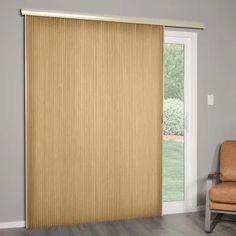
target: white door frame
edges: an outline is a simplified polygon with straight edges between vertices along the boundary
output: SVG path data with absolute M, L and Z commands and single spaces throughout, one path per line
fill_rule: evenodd
M 188 212 L 197 211 L 197 32 L 192 32 L 165 30 L 164 42 L 166 43 L 185 44 L 185 54 L 184 85 L 185 123 L 185 152 L 184 150 L 185 158 L 185 183 L 184 187 L 185 191 L 185 200 L 183 201 L 163 202 L 162 212 L 164 216 L 166 214 L 171 214 Z

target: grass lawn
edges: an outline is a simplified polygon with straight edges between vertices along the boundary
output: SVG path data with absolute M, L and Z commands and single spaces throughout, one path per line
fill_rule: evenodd
M 184 149 L 184 142 L 181 142 L 169 140 L 164 140 L 163 153 L 164 154 L 163 159 L 164 163 L 162 164 L 164 165 L 163 172 L 163 201 L 179 201 L 184 200 L 184 153 L 183 155 Z

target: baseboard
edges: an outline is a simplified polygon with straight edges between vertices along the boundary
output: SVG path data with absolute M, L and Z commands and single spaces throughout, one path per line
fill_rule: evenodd
M 25 227 L 25 221 L 13 221 L 11 222 L 0 222 L 0 229 L 14 228 L 18 228 Z
M 199 206 L 191 208 L 174 207 L 168 207 L 168 209 L 163 209 L 163 215 L 176 214 L 185 213 L 196 212 L 205 210 L 205 206 L 204 205 L 200 205 L 202 206 Z
M 202 206 L 198 206 L 194 208 L 190 208 L 182 209 L 184 208 L 173 207 L 163 210 L 163 215 L 175 214 L 186 213 L 202 211 L 206 208 L 205 207 L 203 204 Z M 0 222 L 0 229 L 14 228 L 18 228 L 25 227 L 25 221 L 13 221 L 11 222 Z

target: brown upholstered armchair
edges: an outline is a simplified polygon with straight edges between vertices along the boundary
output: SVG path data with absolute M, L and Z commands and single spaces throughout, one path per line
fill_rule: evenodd
M 205 232 L 211 232 L 223 214 L 232 214 L 236 215 L 236 141 L 226 141 L 221 145 L 220 156 L 220 172 L 216 172 L 208 175 L 207 184 L 206 204 L 205 221 Z M 212 217 L 212 213 L 216 213 L 214 218 Z

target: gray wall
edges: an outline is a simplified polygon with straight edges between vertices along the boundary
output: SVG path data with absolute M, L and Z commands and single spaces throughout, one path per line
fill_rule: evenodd
M 207 173 L 217 167 L 217 161 L 219 144 L 226 139 L 236 139 L 236 112 L 235 108 L 236 96 L 235 58 L 236 52 L 236 32 L 235 28 L 236 16 L 236 0 L 118 0 L 50 0 L 1 0 L 0 7 L 0 112 L 0 222 L 24 220 L 24 137 L 23 133 L 24 105 L 23 100 L 24 89 L 23 58 L 23 19 L 19 13 L 19 9 L 23 7 L 27 8 L 50 9 L 97 13 L 163 18 L 203 21 L 207 23 L 208 27 L 205 31 L 199 31 L 198 46 L 198 205 L 204 204 L 204 183 Z M 208 107 L 206 101 L 207 93 L 213 93 L 215 97 L 215 106 Z

